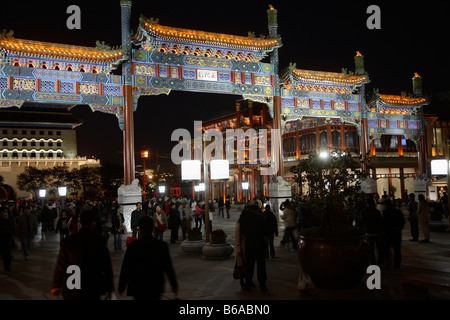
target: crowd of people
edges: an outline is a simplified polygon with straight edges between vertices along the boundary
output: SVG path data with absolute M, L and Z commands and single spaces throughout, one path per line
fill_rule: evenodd
M 113 235 L 114 252 L 122 252 L 123 236 L 131 237 L 135 240 L 128 244 L 123 260 L 118 289 L 119 294 L 127 293 L 137 299 L 159 299 L 163 286 L 159 282 L 156 291 L 142 290 L 142 269 L 148 268 L 163 277 L 163 272 L 167 275 L 174 294 L 178 292 L 177 280 L 170 257 L 168 244 L 164 240 L 163 233 L 170 230 L 170 243 L 186 240 L 186 235 L 193 227 L 200 228 L 205 224 L 205 200 L 186 197 L 158 197 L 138 202 L 131 215 L 130 231 L 126 227 L 122 208 L 114 201 L 67 200 L 62 202 L 46 202 L 5 203 L 0 208 L 0 247 L 5 271 L 11 271 L 11 249 L 18 247 L 22 249 L 25 260 L 30 261 L 30 243 L 37 234 L 40 222 L 43 240 L 48 232 L 59 232 L 60 248 L 52 293 L 55 298 L 61 292 L 65 299 L 97 299 L 101 294 L 113 292 L 111 264 L 108 247 L 109 234 Z M 373 195 L 367 195 L 364 205 L 355 219 L 355 224 L 363 230 L 369 243 L 371 264 L 383 265 L 389 262 L 393 250 L 393 267 L 400 267 L 402 231 L 407 220 L 410 224 L 411 241 L 419 241 L 419 228 L 423 234 L 422 243 L 431 241 L 428 226 L 429 213 L 427 202 L 421 194 L 416 202 L 414 194 L 410 194 L 405 207 L 408 212 L 406 218 L 398 205 L 385 196 L 380 198 Z M 236 267 L 241 271 L 239 277 L 242 290 L 249 290 L 256 285 L 253 281 L 256 266 L 256 277 L 261 290 L 267 290 L 266 259 L 276 258 L 274 238 L 278 236 L 278 220 L 269 199 L 255 198 L 244 206 L 235 227 L 235 247 Z M 299 232 L 305 225 L 305 216 L 287 200 L 279 206 L 281 220 L 284 224 L 284 233 L 280 245 L 297 250 Z M 69 265 L 79 265 L 90 270 L 86 279 L 97 283 L 97 287 L 86 284 L 89 292 L 75 294 L 63 288 L 68 276 L 66 270 Z M 231 198 L 221 199 L 209 200 L 209 219 L 211 232 L 216 210 L 218 218 L 230 219 Z M 144 255 L 150 248 L 160 258 Z

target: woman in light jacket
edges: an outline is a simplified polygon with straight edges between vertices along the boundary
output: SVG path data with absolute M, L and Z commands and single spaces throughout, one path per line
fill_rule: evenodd
M 165 211 L 161 210 L 161 206 L 157 204 L 156 208 L 156 212 L 155 212 L 153 217 L 154 229 L 154 236 L 156 239 L 163 240 L 163 235 L 166 230 L 167 230 L 168 226 L 168 219 L 166 214 Z
M 429 224 L 428 226 L 429 221 L 430 213 L 429 215 L 428 205 L 423 194 L 419 194 L 418 199 L 418 205 L 417 214 L 420 227 L 424 236 L 424 239 L 420 241 L 425 243 L 429 242 L 430 238 Z

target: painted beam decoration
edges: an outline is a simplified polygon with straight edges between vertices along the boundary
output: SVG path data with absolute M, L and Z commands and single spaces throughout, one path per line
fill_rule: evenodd
M 96 47 L 85 47 L 33 41 L 13 38 L 13 32 L 0 34 L 0 107 L 21 107 L 24 102 L 34 102 L 50 104 L 56 107 L 81 104 L 89 105 L 93 111 L 98 111 L 115 114 L 119 119 L 120 124 L 121 109 L 124 103 L 122 91 L 122 76 L 110 74 L 126 57 L 119 48 L 111 48 L 102 43 L 98 42 Z
M 133 50 L 132 58 L 133 62 L 133 86 L 141 89 L 144 95 L 146 88 L 157 88 L 156 93 L 173 90 L 259 96 L 268 98 L 273 96 L 274 78 L 274 70 L 271 64 L 259 62 L 278 44 L 278 39 L 271 39 L 257 38 L 250 33 L 247 37 L 168 27 L 159 24 L 157 19 L 148 19 L 141 16 L 139 28 L 133 44 L 140 46 L 139 50 Z
M 423 117 L 423 110 L 422 106 L 428 104 L 427 98 L 421 95 L 421 77 L 416 73 L 413 78 L 413 88 L 414 94 L 408 94 L 404 92 L 399 95 L 380 94 L 378 90 L 374 90 L 372 97 L 368 99 L 367 105 L 368 113 L 367 111 L 369 141 L 379 139 L 383 134 L 394 135 L 404 135 L 406 139 L 410 139 L 418 145 L 420 138 L 424 133 L 425 124 Z
M 282 87 L 282 107 L 281 111 L 283 115 L 284 126 L 287 130 L 290 126 L 285 124 L 287 122 L 300 120 L 304 117 L 338 118 L 343 122 L 351 123 L 359 126 L 362 115 L 363 101 L 364 84 L 369 83 L 369 79 L 367 74 L 356 75 L 343 69 L 341 73 L 314 71 L 297 69 L 295 64 L 291 64 L 281 75 L 280 80 Z

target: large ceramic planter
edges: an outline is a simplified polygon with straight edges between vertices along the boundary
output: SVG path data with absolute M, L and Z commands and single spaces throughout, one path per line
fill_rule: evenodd
M 337 238 L 329 239 L 301 236 L 300 238 L 298 254 L 303 271 L 307 273 L 316 287 L 326 289 L 337 289 L 352 288 L 359 284 L 366 273 L 369 262 L 369 255 L 368 244 L 363 236 Z
M 197 240 L 191 241 L 185 240 L 181 243 L 180 247 L 183 252 L 187 254 L 202 254 L 202 249 L 206 244 L 205 240 Z
M 218 244 L 207 243 L 202 249 L 202 252 L 204 257 L 210 259 L 226 259 L 230 257 L 230 256 L 234 251 L 234 247 L 228 242 L 224 243 Z

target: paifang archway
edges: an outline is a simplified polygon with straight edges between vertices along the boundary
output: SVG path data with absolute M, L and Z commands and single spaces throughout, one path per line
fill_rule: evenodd
M 286 122 L 299 119 L 305 116 L 337 118 L 357 126 L 361 141 L 360 155 L 365 156 L 369 149 L 369 142 L 382 133 L 399 132 L 408 136 L 417 143 L 425 132 L 421 106 L 426 103 L 426 99 L 419 97 L 392 99 L 379 95 L 367 105 L 364 96 L 364 86 L 369 80 L 363 65 L 363 57 L 358 54 L 355 58 L 355 72 L 330 73 L 299 70 L 292 65 L 280 73 L 279 68 L 278 50 L 282 45 L 278 31 L 277 10 L 271 7 L 267 10 L 269 35 L 258 37 L 250 33 L 246 36 L 237 36 L 162 26 L 157 19 L 141 17 L 136 35 L 131 33 L 130 22 L 132 0 L 120 0 L 121 15 L 122 45 L 116 49 L 97 41 L 96 47 L 85 47 L 17 39 L 10 33 L 0 34 L 0 107 L 22 106 L 23 102 L 46 103 L 69 105 L 88 104 L 92 110 L 115 114 L 123 133 L 124 163 L 124 181 L 127 186 L 134 180 L 135 165 L 134 152 L 134 129 L 133 112 L 137 109 L 139 97 L 146 95 L 169 94 L 172 90 L 241 95 L 246 99 L 266 103 L 274 120 L 274 129 L 284 130 Z M 279 162 L 277 177 L 283 174 L 283 155 L 280 144 L 279 158 L 273 160 Z M 110 74 L 122 63 L 122 73 L 117 75 Z M 266 64 L 260 61 L 268 56 L 270 61 Z

